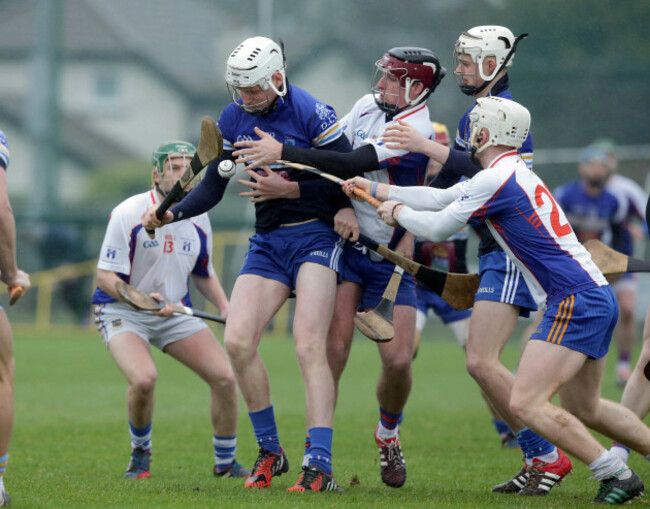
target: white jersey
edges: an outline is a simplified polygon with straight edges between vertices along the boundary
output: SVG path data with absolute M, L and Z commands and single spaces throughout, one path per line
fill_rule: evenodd
M 209 219 L 206 213 L 187 220 L 178 221 L 156 229 L 155 239 L 150 239 L 141 222 L 141 215 L 151 204 L 158 204 L 157 192 L 151 191 L 133 196 L 122 202 L 112 211 L 102 246 L 97 268 L 104 270 L 115 272 L 137 289 L 146 293 L 158 292 L 169 302 L 190 306 L 189 293 L 189 275 L 193 274 L 210 278 L 215 273 L 211 263 L 212 247 L 212 234 Z M 115 301 L 98 288 L 92 302 L 96 304 Z
M 606 279 L 592 260 L 588 251 L 580 244 L 565 215 L 548 189 L 535 173 L 530 171 L 514 150 L 502 154 L 474 177 L 445 190 L 431 188 L 409 189 L 391 187 L 389 197 L 410 206 L 399 212 L 399 222 L 414 234 L 437 241 L 447 238 L 449 234 L 466 224 L 476 225 L 485 221 L 494 237 L 522 273 L 536 301 L 541 304 L 549 298 L 562 298 L 582 290 L 607 285 Z M 440 212 L 415 212 L 415 210 L 440 210 Z
M 630 217 L 636 217 L 643 220 L 645 215 L 645 209 L 648 199 L 648 194 L 640 185 L 630 178 L 618 174 L 614 174 L 609 178 L 606 185 L 606 189 L 616 196 L 621 200 L 625 202 L 626 208 L 626 220 Z
M 387 126 L 394 124 L 401 119 L 412 125 L 426 138 L 433 139 L 435 133 L 430 120 L 429 111 L 425 103 L 409 108 L 396 115 L 389 121 L 385 112 L 376 105 L 372 94 L 367 94 L 355 103 L 352 109 L 340 122 L 343 132 L 348 138 L 354 150 L 365 144 L 372 144 L 376 152 L 380 169 L 365 173 L 366 178 L 384 183 L 402 186 L 414 186 L 423 184 L 426 175 L 428 158 L 422 154 L 410 153 L 404 150 L 389 149 L 381 139 Z M 379 243 L 393 247 L 394 228 L 386 225 L 378 216 L 375 208 L 364 202 L 352 201 L 362 233 L 374 239 Z

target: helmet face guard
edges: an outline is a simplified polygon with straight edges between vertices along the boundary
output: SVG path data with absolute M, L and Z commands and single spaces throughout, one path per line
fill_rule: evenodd
M 165 171 L 165 162 L 168 161 L 168 168 L 171 168 L 172 158 L 182 158 L 184 168 L 188 167 L 197 149 L 191 143 L 183 141 L 170 141 L 162 144 L 152 153 L 152 159 L 153 169 L 158 175 L 162 182 Z M 185 189 L 177 201 L 179 201 L 186 196 L 193 187 L 195 182 L 200 181 L 200 176 L 197 176 Z M 168 194 L 168 191 L 164 191 L 156 182 L 152 175 L 153 185 L 160 194 L 164 197 Z M 171 177 L 165 180 L 173 180 Z
M 274 108 L 276 98 L 284 96 L 287 92 L 286 73 L 286 65 L 283 51 L 279 45 L 267 37 L 254 37 L 245 40 L 233 50 L 227 61 L 225 78 L 228 90 L 235 104 L 247 113 L 255 115 L 265 115 Z M 245 104 L 240 89 L 253 89 L 258 86 L 263 93 L 265 98 L 253 104 Z M 281 75 L 283 82 L 277 87 L 272 78 L 278 71 Z
M 381 59 L 376 62 L 371 81 L 371 91 L 378 107 L 389 114 L 395 114 L 403 109 L 413 106 L 422 102 L 432 93 L 447 72 L 440 64 L 436 56 L 430 51 L 424 48 L 404 47 L 390 49 Z M 387 94 L 385 89 L 380 89 L 379 83 L 388 79 L 388 73 L 399 81 L 399 88 L 397 93 Z M 416 98 L 411 99 L 411 90 L 415 82 L 422 83 L 423 89 Z M 400 106 L 400 98 L 403 89 L 403 104 Z
M 470 74 L 481 78 L 484 82 L 480 86 L 476 84 L 472 85 L 465 83 L 464 77 L 469 74 L 453 71 L 460 90 L 466 95 L 474 96 L 486 88 L 496 77 L 503 70 L 511 66 L 518 43 L 529 34 L 523 34 L 515 38 L 511 31 L 505 27 L 495 26 L 479 26 L 462 33 L 456 42 L 453 55 L 454 69 L 458 69 L 461 54 L 468 55 L 476 66 L 476 71 Z M 491 57 L 497 62 L 495 68 L 488 76 L 482 67 L 485 60 Z

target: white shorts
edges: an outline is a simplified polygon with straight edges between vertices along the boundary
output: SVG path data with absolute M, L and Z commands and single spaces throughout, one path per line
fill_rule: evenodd
M 140 337 L 156 348 L 163 350 L 167 345 L 185 338 L 207 328 L 206 324 L 199 318 L 179 314 L 175 314 L 167 318 L 155 316 L 153 313 L 134 310 L 129 304 L 117 303 L 97 304 L 94 309 L 95 324 L 104 342 L 108 346 L 112 338 L 124 332 L 132 332 Z

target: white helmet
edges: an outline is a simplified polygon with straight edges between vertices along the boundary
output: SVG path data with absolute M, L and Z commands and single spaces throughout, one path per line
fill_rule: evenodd
M 470 144 L 472 148 L 472 154 L 479 153 L 489 146 L 502 145 L 515 148 L 520 148 L 528 136 L 531 118 L 528 110 L 523 106 L 511 100 L 499 97 L 492 96 L 484 98 L 478 98 L 476 105 L 469 114 L 471 132 L 470 137 Z M 478 149 L 476 140 L 482 128 L 489 130 L 489 140 Z
M 283 97 L 287 93 L 286 76 L 286 67 L 283 52 L 280 46 L 269 38 L 259 36 L 246 39 L 234 49 L 227 61 L 225 79 L 234 102 L 247 113 L 262 114 L 266 113 L 271 105 L 267 104 L 266 108 L 258 109 L 257 105 L 245 106 L 237 89 L 253 87 L 258 85 L 264 90 L 272 89 L 277 96 Z M 278 88 L 273 82 L 272 77 L 276 72 L 280 72 L 282 76 L 282 87 Z

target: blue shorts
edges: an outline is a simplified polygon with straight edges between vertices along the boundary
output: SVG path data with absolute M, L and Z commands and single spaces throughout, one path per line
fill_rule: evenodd
M 342 250 L 337 243 L 340 239 L 330 226 L 320 220 L 292 226 L 280 227 L 268 233 L 252 235 L 249 240 L 249 249 L 239 274 L 252 274 L 279 281 L 294 291 L 299 270 L 302 263 L 309 262 L 320 264 L 338 272 Z
M 520 307 L 520 316 L 528 317 L 531 311 L 537 311 L 536 303 L 527 287 L 522 274 L 503 251 L 494 251 L 479 257 L 479 276 L 481 280 L 479 288 L 475 296 L 475 301 L 484 300 L 512 304 Z
M 592 358 L 597 359 L 607 355 L 613 331 L 618 319 L 619 312 L 616 298 L 610 286 L 606 285 L 595 289 L 584 290 L 562 299 L 551 300 L 547 302 L 547 309 L 537 330 L 531 335 L 530 339 L 546 341 L 563 346 L 582 353 Z
M 343 280 L 353 282 L 361 285 L 363 289 L 363 295 L 358 309 L 362 310 L 373 308 L 378 304 L 396 266 L 386 260 L 374 261 L 367 254 L 347 243 L 344 248 L 341 274 Z M 395 305 L 400 305 L 416 307 L 415 284 L 414 277 L 404 272 L 395 300 Z
M 416 286 L 417 309 L 426 315 L 431 308 L 444 324 L 447 324 L 462 320 L 470 317 L 471 313 L 471 309 L 463 310 L 456 310 L 439 295 L 431 290 L 423 284 L 418 283 Z

